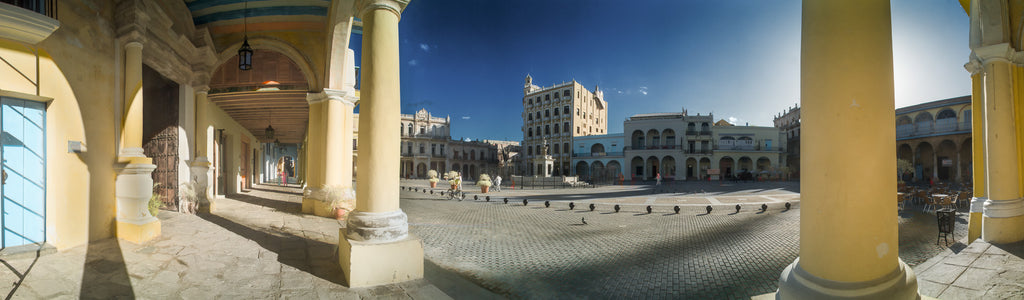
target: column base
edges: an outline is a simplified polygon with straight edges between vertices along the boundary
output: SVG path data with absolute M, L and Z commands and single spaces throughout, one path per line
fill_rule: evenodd
M 116 221 L 116 236 L 120 239 L 128 241 L 137 244 L 141 244 L 160 236 L 161 232 L 161 222 L 157 219 L 153 219 L 152 221 L 138 224 L 134 223 L 119 221 L 121 220 Z
M 345 279 L 349 288 L 368 287 L 386 284 L 390 284 L 423 278 L 423 249 L 421 239 L 411 234 L 402 239 L 390 242 L 382 243 L 367 242 L 348 239 L 346 228 L 341 228 L 339 234 L 339 263 L 345 275 Z
M 984 203 L 981 231 L 982 229 L 982 239 L 988 242 L 999 244 L 1016 242 L 1024 240 L 1024 200 L 1020 199 L 1000 200 L 987 199 Z
M 968 222 L 968 233 L 967 242 L 969 244 L 982 237 L 983 211 L 983 206 L 987 198 L 973 197 L 970 203 L 969 217 Z
M 798 258 L 785 269 L 780 276 L 779 289 L 775 295 L 775 299 L 915 299 L 920 299 L 916 277 L 912 269 L 905 264 L 902 260 L 898 260 L 899 266 L 897 270 L 890 274 L 874 280 L 861 282 L 839 282 L 826 279 L 815 276 L 802 269 Z
M 333 208 L 331 207 L 330 203 L 319 199 L 314 198 L 310 198 L 304 197 L 302 201 L 302 212 L 305 214 L 309 214 L 322 217 L 326 217 L 333 218 L 334 216 Z

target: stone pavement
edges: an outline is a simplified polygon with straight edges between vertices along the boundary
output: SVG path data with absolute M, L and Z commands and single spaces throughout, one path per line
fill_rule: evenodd
M 775 291 L 780 272 L 797 257 L 799 246 L 799 187 L 794 183 L 743 183 L 714 186 L 708 183 L 678 183 L 667 188 L 682 190 L 652 193 L 652 186 L 614 186 L 589 189 L 541 190 L 521 190 L 493 193 L 489 203 L 471 186 L 467 186 L 467 201 L 449 201 L 422 191 L 427 185 L 426 181 L 406 180 L 403 184 L 421 191 L 402 191 L 402 207 L 410 216 L 410 230 L 423 238 L 426 256 L 443 268 L 452 270 L 493 291 L 512 298 L 679 298 L 740 299 Z M 919 206 L 911 206 L 900 215 L 900 256 L 911 266 L 917 265 L 947 248 L 935 243 L 937 228 L 934 214 L 920 212 Z M 714 211 L 707 215 L 704 208 L 712 200 L 729 197 L 738 201 L 714 204 Z M 786 212 L 784 202 L 773 199 L 791 199 L 794 208 Z M 761 202 L 770 205 L 767 213 L 758 213 Z M 967 227 L 958 225 L 957 237 L 965 236 Z M 736 202 L 745 203 L 737 215 L 733 207 Z M 620 202 L 622 210 L 616 214 L 611 207 Z M 678 204 L 682 210 L 677 216 L 671 209 Z M 544 208 L 544 200 L 551 201 L 551 208 Z M 646 205 L 652 205 L 653 213 L 646 213 Z M 593 202 L 597 208 L 592 213 L 588 207 Z M 651 195 L 660 195 L 656 201 L 649 201 Z M 569 210 L 568 202 L 576 204 L 575 209 Z M 523 197 L 530 200 L 525 207 L 522 203 Z
M 919 291 L 923 295 L 945 299 L 1024 299 L 1024 242 L 1001 245 L 990 244 L 979 239 L 967 246 L 960 243 L 954 246 L 915 268 L 918 273 Z
M 339 224 L 336 220 L 301 214 L 301 196 L 299 188 L 258 185 L 253 191 L 217 200 L 216 211 L 211 215 L 186 215 L 165 211 L 160 212 L 163 235 L 142 245 L 111 239 L 102 240 L 55 254 L 17 258 L 0 258 L 0 298 L 27 299 L 78 298 L 102 299 L 123 298 L 234 299 L 334 299 L 384 298 L 407 299 L 451 299 L 428 281 L 420 280 L 368 289 L 350 289 L 343 286 L 343 278 L 336 256 Z M 431 270 L 431 274 L 438 274 L 439 270 Z

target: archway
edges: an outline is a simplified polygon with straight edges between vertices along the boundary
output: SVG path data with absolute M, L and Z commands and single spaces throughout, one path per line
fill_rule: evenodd
M 608 176 L 605 172 L 605 168 L 604 164 L 600 161 L 596 161 L 591 164 L 590 171 L 591 179 L 596 182 L 605 182 L 608 180 Z
M 658 158 L 653 156 L 649 156 L 645 165 L 646 169 L 644 180 L 652 179 L 661 171 Z
M 645 137 L 642 131 L 638 130 L 636 130 L 632 133 L 631 142 L 631 148 L 634 149 L 644 149 L 645 141 Z
M 959 155 L 959 180 L 965 183 L 970 183 L 973 179 L 973 158 L 972 139 L 967 137 L 961 144 Z
M 698 171 L 699 173 L 699 179 L 702 179 L 707 178 L 708 174 L 707 175 L 707 170 L 710 169 L 711 164 L 711 160 L 709 158 L 705 157 L 700 159 Z
M 656 148 L 660 146 L 660 135 L 657 130 L 651 129 L 647 131 L 647 138 L 648 142 L 647 144 L 648 148 Z
M 584 180 L 590 179 L 589 178 L 589 171 L 587 163 L 583 161 L 581 161 L 577 163 L 576 168 L 576 175 L 579 179 Z
M 610 178 L 613 182 L 617 180 L 621 176 L 622 172 L 622 168 L 619 162 L 617 161 L 610 161 L 606 166 L 605 168 Z
M 726 156 L 721 158 L 719 164 L 720 174 L 725 178 L 733 177 L 734 165 L 734 159 L 728 156 Z
M 641 157 L 637 156 L 637 157 L 632 158 L 630 163 L 631 177 L 633 179 L 643 179 L 644 175 L 644 161 Z
M 767 171 L 771 169 L 771 162 L 769 158 L 765 157 L 759 157 L 757 161 L 757 170 L 759 173 L 763 171 Z
M 590 150 L 592 156 L 597 156 L 606 154 L 605 153 L 605 147 L 600 143 L 596 143 L 594 144 L 593 144 Z
M 934 149 L 930 143 L 926 142 L 921 142 L 917 148 L 917 153 L 915 153 L 915 168 L 914 175 L 916 180 L 927 180 L 936 175 L 935 168 L 935 154 Z
M 675 135 L 676 135 L 673 129 L 666 129 L 662 131 L 662 134 L 663 144 L 668 147 L 672 147 L 675 146 Z
M 738 167 L 740 171 L 745 171 L 749 172 L 753 170 L 753 162 L 751 158 L 744 156 L 738 160 Z
M 686 178 L 689 179 L 695 179 L 698 174 L 699 170 L 698 164 L 696 159 L 691 157 L 686 160 Z
M 664 156 L 661 161 L 661 166 L 660 171 L 661 169 L 662 175 L 661 173 L 663 179 L 674 179 L 676 175 L 676 162 L 674 157 L 670 156 Z
M 461 165 L 457 163 L 456 163 L 452 165 L 452 170 L 457 172 L 461 172 Z
M 474 180 L 476 177 L 477 179 L 477 169 L 476 165 L 469 165 L 469 171 L 468 173 L 471 180 Z
M 416 167 L 416 176 L 419 178 L 426 178 L 427 168 L 425 163 L 419 163 Z
M 919 134 L 932 132 L 933 119 L 931 114 L 927 112 L 922 112 L 914 117 L 915 125 L 915 132 Z
M 939 145 L 936 153 L 937 171 L 939 180 L 946 181 L 950 181 L 954 179 L 955 173 L 954 167 L 957 165 L 956 157 L 957 158 L 956 144 L 950 140 L 943 140 Z

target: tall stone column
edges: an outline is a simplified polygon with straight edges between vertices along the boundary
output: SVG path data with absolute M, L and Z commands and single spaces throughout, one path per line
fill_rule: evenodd
M 195 98 L 195 107 L 196 111 L 195 126 L 195 136 L 196 158 L 190 163 L 191 179 L 195 185 L 197 200 L 200 212 L 209 213 L 214 212 L 214 202 L 210 199 L 214 199 L 209 188 L 210 172 L 211 163 L 208 157 L 209 119 L 209 111 L 208 87 L 201 87 L 196 89 Z
M 373 286 L 423 278 L 423 250 L 421 240 L 408 232 L 407 215 L 399 208 L 400 120 L 400 72 L 398 26 L 401 12 L 409 2 L 404 0 L 358 0 L 355 4 L 364 25 L 362 57 L 362 85 L 360 104 L 359 145 L 363 149 L 357 163 L 360 174 L 357 184 L 357 209 L 348 216 L 346 228 L 341 228 L 339 246 L 339 262 L 350 287 Z
M 802 42 L 801 57 L 802 154 L 804 160 L 821 163 L 802 165 L 801 176 L 800 256 L 781 273 L 777 299 L 914 299 L 918 298 L 916 278 L 910 268 L 899 259 L 897 209 L 895 200 L 896 182 L 891 174 L 896 174 L 894 96 L 890 4 L 887 0 L 842 1 L 806 0 L 803 4 Z M 834 159 L 845 157 L 857 159 Z
M 306 170 L 306 189 L 305 187 L 302 208 L 302 212 L 308 214 L 314 214 L 317 203 L 322 202 L 323 176 L 323 164 L 324 152 L 322 140 L 324 98 L 322 94 L 314 94 L 312 93 L 307 95 L 307 100 L 309 104 L 309 122 L 307 134 L 306 156 L 309 161 Z
M 982 86 L 982 70 L 981 63 L 976 60 L 972 60 L 964 66 L 971 73 L 972 87 L 972 167 L 973 195 L 970 205 L 968 232 L 968 244 L 981 237 L 984 204 L 987 199 L 986 194 L 986 181 L 985 136 L 985 121 L 984 96 Z
M 995 243 L 1009 243 L 1024 240 L 1024 201 L 1020 196 L 1021 189 L 1019 160 L 1020 150 L 1017 143 L 1017 129 L 1018 123 L 1014 113 L 1020 103 L 1015 103 L 1013 95 L 1013 66 L 1009 59 L 1015 53 L 1008 43 L 974 48 L 974 54 L 982 61 L 985 123 L 985 147 L 987 190 L 985 194 L 988 198 L 983 204 L 982 239 Z
M 136 243 L 141 243 L 160 235 L 160 221 L 148 212 L 148 201 L 152 195 L 153 183 L 151 175 L 156 168 L 151 159 L 143 155 L 142 142 L 143 119 L 142 42 L 130 41 L 124 45 L 125 57 L 124 66 L 123 107 L 121 147 L 117 169 L 118 173 L 115 182 L 115 191 L 117 202 L 117 210 L 116 231 L 117 237 Z

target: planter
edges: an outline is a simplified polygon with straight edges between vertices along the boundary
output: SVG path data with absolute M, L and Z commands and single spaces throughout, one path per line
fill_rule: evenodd
M 483 193 L 487 193 L 489 190 L 489 186 L 481 186 L 481 192 Z
M 430 182 L 430 187 L 432 188 L 436 188 L 437 182 Z
M 451 189 L 454 190 L 456 189 L 457 185 L 455 184 L 451 184 Z

